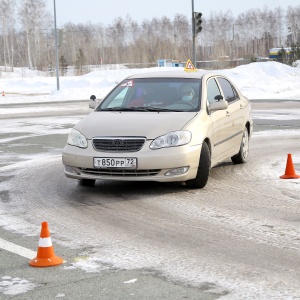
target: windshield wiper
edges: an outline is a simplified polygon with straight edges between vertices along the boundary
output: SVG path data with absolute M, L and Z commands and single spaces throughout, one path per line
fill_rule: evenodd
M 128 107 L 123 107 L 117 106 L 119 107 L 114 107 L 102 109 L 99 111 L 130 111 L 143 110 L 143 108 L 141 107 L 132 107 L 126 108 Z
M 152 111 L 156 112 L 154 111 L 161 112 L 182 112 L 182 110 L 170 109 L 165 108 L 153 107 L 145 107 L 145 110 L 148 111 L 152 112 Z
M 162 108 L 154 107 L 128 107 L 130 108 L 124 107 L 118 107 L 120 106 L 116 107 L 102 109 L 99 111 L 135 111 L 152 112 L 182 112 L 182 110 L 178 110 Z

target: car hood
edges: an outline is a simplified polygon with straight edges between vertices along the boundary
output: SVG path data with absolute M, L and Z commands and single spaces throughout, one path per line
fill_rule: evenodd
M 194 112 L 116 112 L 106 112 L 94 111 L 78 123 L 74 128 L 78 130 L 88 139 L 99 136 L 143 136 L 149 139 L 153 139 L 168 132 L 182 129 L 186 123 L 190 121 L 198 113 Z

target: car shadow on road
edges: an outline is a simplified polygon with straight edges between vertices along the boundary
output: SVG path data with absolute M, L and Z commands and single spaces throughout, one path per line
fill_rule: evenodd
M 181 194 L 200 192 L 202 190 L 192 190 L 186 187 L 185 183 L 177 182 L 171 183 L 149 182 L 138 182 L 116 181 L 96 181 L 95 185 L 91 187 L 77 185 L 72 179 L 71 184 L 73 185 L 72 189 L 69 185 L 67 198 L 74 204 L 91 205 L 96 205 L 114 202 L 138 200 L 147 200 L 151 201 L 152 199 L 166 195 L 170 195 L 181 196 Z
M 147 200 L 151 201 L 155 198 L 170 195 L 184 199 L 189 195 L 203 195 L 211 192 L 211 187 L 209 184 L 210 180 L 208 180 L 208 185 L 202 189 L 192 189 L 187 187 L 184 182 L 161 182 L 139 181 L 134 182 L 130 181 L 101 180 L 97 180 L 94 186 L 84 186 L 78 185 L 76 181 L 65 179 L 68 181 L 67 188 L 68 193 L 67 198 L 70 199 L 73 204 L 86 205 L 102 205 L 109 202 L 114 202 L 138 200 Z M 211 177 L 215 179 L 222 180 L 223 168 L 229 168 L 234 165 L 229 161 L 221 164 L 215 167 L 211 170 Z

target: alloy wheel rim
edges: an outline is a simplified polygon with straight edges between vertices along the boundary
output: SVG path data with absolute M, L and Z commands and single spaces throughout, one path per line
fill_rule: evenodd
M 249 143 L 248 132 L 247 130 L 248 129 L 244 130 L 243 137 L 243 144 L 242 148 L 243 156 L 245 159 L 248 155 L 249 151 Z

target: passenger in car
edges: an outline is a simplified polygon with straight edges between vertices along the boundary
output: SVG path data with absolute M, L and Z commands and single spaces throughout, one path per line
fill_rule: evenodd
M 143 90 L 142 95 L 141 97 L 134 99 L 130 102 L 129 102 L 128 106 L 131 107 L 136 107 L 145 106 L 145 105 L 150 103 L 155 100 L 155 92 L 153 88 L 151 87 L 145 87 Z

